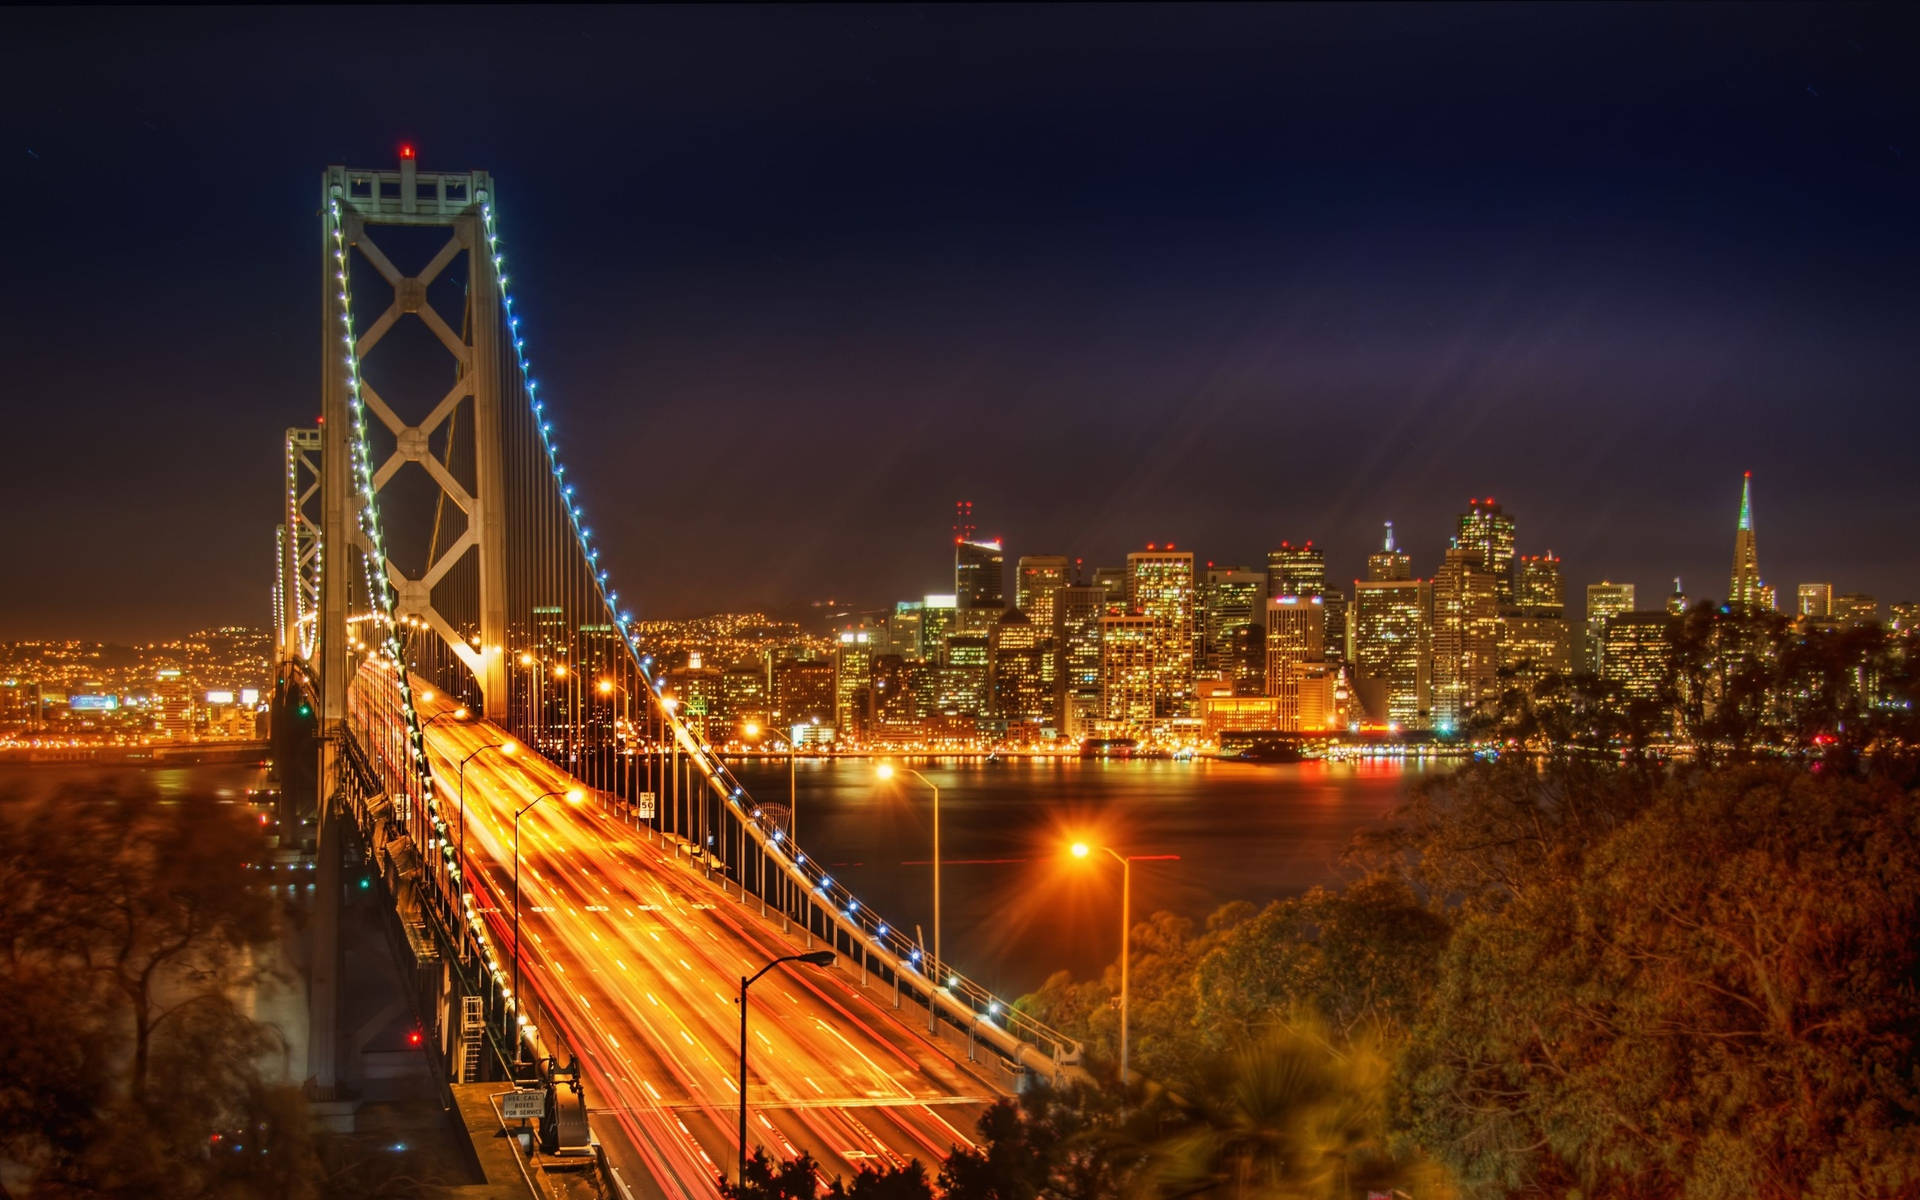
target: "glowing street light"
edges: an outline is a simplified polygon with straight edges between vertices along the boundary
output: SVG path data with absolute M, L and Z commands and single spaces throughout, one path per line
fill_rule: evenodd
M 542 801 L 553 796 L 564 795 L 569 803 L 577 805 L 584 799 L 584 792 L 579 787 L 544 793 L 515 813 L 513 829 L 513 853 L 514 863 L 512 947 L 513 951 L 512 976 L 512 1009 L 515 1019 L 515 1062 L 519 1061 L 524 1043 L 518 1031 L 520 1020 L 519 966 L 520 960 L 519 926 L 520 922 L 520 857 L 519 838 L 520 820 Z
M 799 962 L 823 968 L 831 965 L 835 958 L 834 951 L 820 950 L 794 955 L 783 956 L 772 960 L 751 977 L 742 977 L 738 1001 L 741 1014 L 738 1126 L 739 1134 L 739 1172 L 735 1181 L 744 1181 L 747 1158 L 747 1114 L 748 990 L 752 983 L 780 964 L 791 962 Z
M 1123 855 L 1107 846 L 1095 846 L 1083 841 L 1076 841 L 1068 848 L 1074 858 L 1084 860 L 1089 858 L 1098 850 L 1121 864 L 1123 871 L 1121 918 L 1122 929 L 1121 950 L 1120 1037 L 1120 1082 L 1124 1094 L 1128 1076 L 1129 972 L 1131 922 L 1130 915 L 1130 890 L 1131 864 L 1135 861 L 1176 861 L 1179 855 Z

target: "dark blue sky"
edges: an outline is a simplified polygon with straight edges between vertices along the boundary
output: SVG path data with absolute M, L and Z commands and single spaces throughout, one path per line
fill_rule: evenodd
M 835 597 L 876 604 L 947 587 L 950 504 L 964 496 L 1012 554 L 1063 552 L 1105 562 L 1148 540 L 1192 545 L 1205 559 L 1252 562 L 1280 538 L 1317 540 L 1348 579 L 1388 517 L 1427 574 L 1465 498 L 1492 492 L 1518 516 L 1521 551 L 1560 553 L 1572 588 L 1604 576 L 1636 580 L 1649 602 L 1679 573 L 1697 596 L 1725 591 L 1741 470 L 1754 470 L 1762 572 L 1785 591 L 1806 578 L 1899 599 L 1920 597 L 1913 415 L 1920 392 L 1920 78 L 1914 22 L 1898 7 L 1370 6 L 306 11 L 10 12 L 0 19 L 0 192 L 12 230 L 1 292 L 6 362 L 0 635 L 144 636 L 220 620 L 266 621 L 280 430 L 313 419 L 319 396 L 317 179 L 328 162 L 386 166 L 409 140 L 428 169 L 491 169 L 534 360 L 623 594 L 654 615 Z

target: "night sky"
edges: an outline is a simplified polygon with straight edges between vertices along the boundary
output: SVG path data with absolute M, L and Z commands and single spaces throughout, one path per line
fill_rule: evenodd
M 0 202 L 6 210 L 0 635 L 145 638 L 224 621 L 268 624 L 282 429 L 314 419 L 320 388 L 318 177 L 328 163 L 387 167 L 410 141 L 426 169 L 492 170 L 531 353 L 618 586 L 643 617 L 835 599 L 869 605 L 949 589 L 951 503 L 964 496 L 1010 554 L 1064 552 L 1107 563 L 1150 540 L 1193 547 L 1203 560 L 1254 563 L 1283 538 L 1327 545 L 1336 578 L 1355 576 L 1387 518 L 1428 575 L 1466 498 L 1491 493 L 1518 517 L 1520 551 L 1561 554 L 1571 593 L 1602 576 L 1635 581 L 1648 608 L 1680 573 L 1693 594 L 1725 594 L 1741 471 L 1752 469 L 1762 572 L 1785 595 L 1810 578 L 1894 600 L 1920 598 L 1914 413 L 1920 389 L 1920 27 L 1899 7 L 1170 7 L 120 12 L 11 10 L 0 16 Z

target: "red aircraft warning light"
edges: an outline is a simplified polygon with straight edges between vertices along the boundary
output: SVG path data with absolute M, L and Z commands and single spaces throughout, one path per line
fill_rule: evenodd
M 413 159 L 415 156 L 415 151 L 411 144 L 402 144 L 400 148 L 400 155 L 402 159 Z

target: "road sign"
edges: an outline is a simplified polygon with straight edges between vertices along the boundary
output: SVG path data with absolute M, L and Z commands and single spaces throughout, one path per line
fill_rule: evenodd
M 654 792 L 644 791 L 637 794 L 635 801 L 635 808 L 636 816 L 641 819 L 654 819 L 656 815 L 656 796 Z
M 546 1096 L 545 1089 L 519 1089 L 502 1095 L 502 1115 L 506 1120 L 539 1119 L 544 1115 Z

